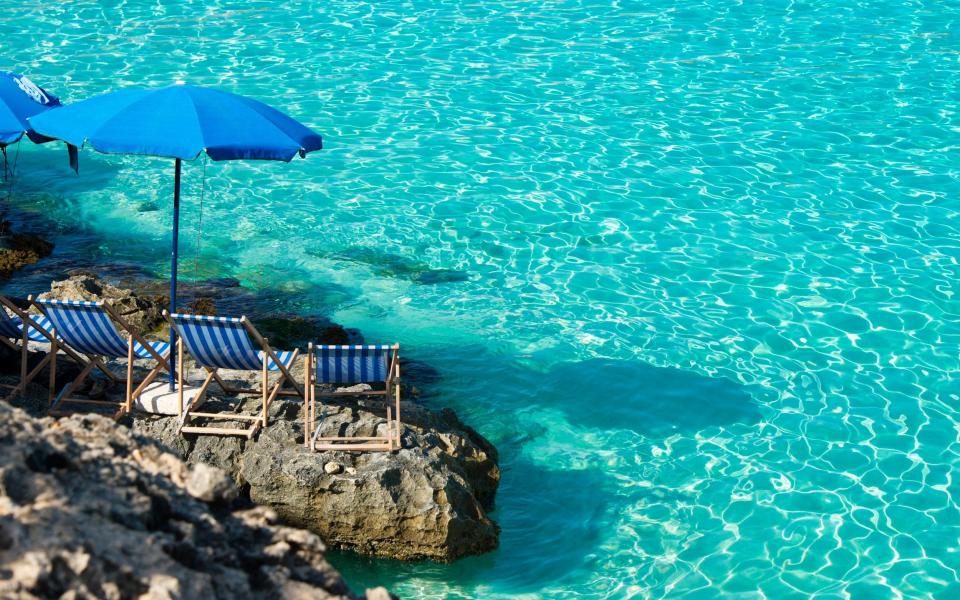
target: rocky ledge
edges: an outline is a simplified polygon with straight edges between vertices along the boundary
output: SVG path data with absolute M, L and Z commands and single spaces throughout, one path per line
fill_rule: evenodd
M 159 444 L 104 417 L 93 415 L 60 419 L 36 419 L 13 407 L 0 405 L 0 598 L 47 598 L 168 599 L 179 598 L 280 598 L 357 599 L 324 557 L 325 547 L 318 535 L 278 524 L 276 512 L 236 498 L 235 489 L 224 472 L 209 466 L 188 467 Z M 383 587 L 366 592 L 368 600 L 390 598 Z
M 8 277 L 16 270 L 25 266 L 34 264 L 51 253 L 54 245 L 37 236 L 26 234 L 7 235 L 6 231 L 8 224 L 0 218 L 0 279 Z
M 251 441 L 235 437 L 181 436 L 176 433 L 176 417 L 136 415 L 132 428 L 161 441 L 191 464 L 211 464 L 231 473 L 238 489 L 255 503 L 271 507 L 288 523 L 315 531 L 330 545 L 367 555 L 397 559 L 449 561 L 495 549 L 498 541 L 498 527 L 485 514 L 492 506 L 499 478 L 495 449 L 458 419 L 452 411 L 430 411 L 406 402 L 403 406 L 403 449 L 391 453 L 309 452 L 303 446 L 302 404 L 278 399 L 270 408 L 270 424 Z M 383 435 L 386 425 L 383 408 L 373 403 L 362 405 L 346 402 L 325 405 L 326 414 L 321 426 L 321 435 Z M 203 410 L 255 413 L 258 401 L 227 402 L 217 399 L 208 402 Z M 226 428 L 234 424 L 220 422 Z
M 403 449 L 389 453 L 308 452 L 304 445 L 302 401 L 276 400 L 270 408 L 270 423 L 253 441 L 234 437 L 178 435 L 175 417 L 137 413 L 121 421 L 138 433 L 156 440 L 190 465 L 211 465 L 228 472 L 240 496 L 273 509 L 283 522 L 318 533 L 329 545 L 367 555 L 397 559 L 450 561 L 497 548 L 499 528 L 486 514 L 492 510 L 500 476 L 496 450 L 488 441 L 460 421 L 451 409 L 429 410 L 413 400 L 413 388 L 408 385 L 402 406 Z M 121 307 L 125 317 L 150 329 L 162 304 L 153 297 L 109 285 L 86 274 L 53 285 L 46 297 L 108 300 Z M 341 398 L 324 405 L 321 435 L 382 435 L 386 426 L 384 408 L 380 402 Z M 358 334 L 325 321 L 273 315 L 268 325 L 289 340 L 315 339 L 323 343 L 344 343 L 346 335 L 356 342 Z M 203 411 L 257 414 L 259 399 L 237 399 L 222 395 L 214 384 Z M 42 414 L 47 394 L 39 388 L 18 402 L 35 414 Z M 111 389 L 103 378 L 91 384 L 88 393 L 98 396 L 121 397 L 123 388 Z M 257 374 L 221 371 L 228 383 L 256 384 Z M 188 381 L 203 379 L 195 365 L 187 364 Z M 302 382 L 302 363 L 297 361 L 293 375 Z M 59 368 L 70 369 L 69 361 L 58 361 Z

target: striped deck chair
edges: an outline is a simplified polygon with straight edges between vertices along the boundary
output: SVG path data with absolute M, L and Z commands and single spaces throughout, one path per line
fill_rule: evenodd
M 47 414 L 62 415 L 72 412 L 61 408 L 68 404 L 112 406 L 117 408 L 115 418 L 131 411 L 134 399 L 163 371 L 168 370 L 169 342 L 146 342 L 124 321 L 108 303 L 70 300 L 43 300 L 31 298 L 32 303 L 49 319 L 62 346 L 70 348 L 84 357 L 80 374 L 62 389 L 53 401 Z M 124 402 L 97 400 L 72 397 L 71 393 L 86 379 L 95 368 L 117 383 L 122 380 L 105 365 L 104 359 L 116 359 L 127 358 L 126 391 Z M 153 359 L 157 364 L 134 389 L 133 364 L 135 359 Z M 128 334 L 126 340 L 114 323 Z M 55 377 L 51 377 L 51 391 L 55 388 Z
M 11 390 L 5 400 L 11 400 L 25 391 L 26 387 L 41 371 L 45 366 L 50 365 L 51 378 L 56 367 L 56 357 L 58 346 L 52 325 L 46 317 L 38 315 L 30 315 L 7 298 L 0 296 L 0 342 L 21 354 L 20 375 L 20 382 L 17 386 L 1 385 L 0 386 Z M 28 373 L 28 342 L 50 343 L 50 348 L 46 357 Z M 65 353 L 81 364 L 83 360 L 68 348 L 64 348 Z
M 390 451 L 401 447 L 400 390 L 399 345 L 310 345 L 305 364 L 305 377 L 308 396 L 306 409 L 304 413 L 306 447 L 315 451 L 334 450 L 371 450 Z M 370 396 L 382 397 L 386 402 L 387 435 L 370 437 L 321 437 L 317 426 L 317 397 Z M 384 384 L 384 389 L 359 392 L 350 391 L 318 392 L 318 384 L 350 385 L 359 383 Z
M 251 440 L 260 429 L 268 425 L 268 408 L 278 395 L 304 397 L 303 390 L 288 370 L 299 355 L 299 350 L 286 352 L 274 351 L 246 317 L 233 318 L 163 313 L 178 335 L 178 398 L 179 432 L 186 433 L 244 436 Z M 232 394 L 259 393 L 263 399 L 260 416 L 228 413 L 197 412 L 193 409 L 202 403 L 208 388 L 215 380 L 223 391 Z M 204 381 L 188 406 L 184 407 L 184 377 L 183 360 L 185 350 L 207 374 Z M 242 389 L 228 385 L 218 373 L 218 369 L 252 371 L 258 371 L 263 375 L 259 389 Z M 188 425 L 192 418 L 251 422 L 249 429 L 221 428 Z M 268 378 L 271 373 L 280 373 L 277 382 L 270 389 Z M 294 389 L 283 389 L 288 382 Z

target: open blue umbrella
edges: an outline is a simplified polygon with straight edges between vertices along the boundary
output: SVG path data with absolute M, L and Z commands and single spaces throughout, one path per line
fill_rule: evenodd
M 51 140 L 35 133 L 28 123 L 27 118 L 61 105 L 59 99 L 38 86 L 25 76 L 15 73 L 0 70 L 0 148 L 19 141 L 25 133 L 30 139 L 38 143 Z
M 175 159 L 170 297 L 170 312 L 176 312 L 178 246 L 181 160 L 194 160 L 204 151 L 213 161 L 243 159 L 274 160 L 287 161 L 322 148 L 321 136 L 285 114 L 256 100 L 217 90 L 178 83 L 171 86 L 149 89 L 127 89 L 101 95 L 32 117 L 28 123 L 39 134 L 64 141 L 77 148 L 87 144 L 99 152 L 157 156 Z M 175 342 L 175 334 L 171 328 L 171 347 Z M 169 380 L 173 386 L 173 368 Z
M 4 156 L 4 170 L 6 174 L 6 146 L 20 140 L 25 134 L 36 143 L 50 142 L 50 138 L 39 135 L 28 125 L 28 118 L 60 105 L 60 100 L 35 84 L 24 75 L 0 70 L 0 149 Z

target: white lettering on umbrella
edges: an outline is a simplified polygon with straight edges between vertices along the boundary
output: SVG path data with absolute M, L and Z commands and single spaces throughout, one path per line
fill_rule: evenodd
M 22 91 L 35 101 L 41 104 L 46 105 L 51 101 L 38 86 L 25 76 L 13 78 Z

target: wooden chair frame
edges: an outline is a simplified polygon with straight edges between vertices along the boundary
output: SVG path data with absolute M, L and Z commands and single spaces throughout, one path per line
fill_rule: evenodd
M 304 444 L 307 449 L 315 451 L 388 451 L 399 450 L 402 446 L 401 436 L 402 430 L 400 411 L 401 390 L 400 385 L 399 344 L 393 344 L 390 348 L 391 353 L 384 390 L 372 390 L 360 392 L 318 392 L 318 386 L 324 384 L 314 381 L 316 365 L 316 348 L 311 342 L 304 364 L 307 399 L 304 409 Z M 323 437 L 319 435 L 319 428 L 314 429 L 317 419 L 317 398 L 350 397 L 382 397 L 386 405 L 387 435 L 362 437 L 338 436 Z
M 185 353 L 182 340 L 178 335 L 177 346 L 178 433 L 189 433 L 219 435 L 235 435 L 252 439 L 263 428 L 269 424 L 269 407 L 277 396 L 294 396 L 305 397 L 303 390 L 287 368 L 279 359 L 276 353 L 269 345 L 268 340 L 261 335 L 246 317 L 242 316 L 240 320 L 252 340 L 261 346 L 263 352 L 261 384 L 259 388 L 241 388 L 228 385 L 218 373 L 219 369 L 198 364 L 206 373 L 206 377 L 189 405 L 185 407 L 183 358 Z M 200 412 L 193 410 L 202 403 L 212 382 L 215 382 L 227 394 L 260 394 L 263 400 L 259 416 L 247 415 Z M 190 425 L 190 420 L 194 417 L 215 420 L 250 421 L 251 425 L 247 429 L 197 426 Z M 274 386 L 270 389 L 268 364 L 271 359 L 277 365 L 280 375 Z M 171 327 L 176 331 L 176 326 L 169 313 L 164 310 L 163 315 Z M 295 349 L 290 360 L 291 365 L 299 356 L 299 349 Z M 295 388 L 291 390 L 283 389 L 284 383 L 289 383 Z
M 156 378 L 164 370 L 169 371 L 169 363 L 133 329 L 106 301 L 99 304 L 115 323 L 128 334 L 128 346 L 125 399 L 121 402 L 106 400 L 95 400 L 70 397 L 74 389 L 83 383 L 95 368 L 101 372 L 114 382 L 118 383 L 122 380 L 107 367 L 102 357 L 70 350 L 81 364 L 82 368 L 80 374 L 53 398 L 56 385 L 55 366 L 51 367 L 50 394 L 50 405 L 46 414 L 53 416 L 64 416 L 75 412 L 57 409 L 64 404 L 74 404 L 116 407 L 117 409 L 112 418 L 116 419 L 132 411 L 134 398 L 138 397 Z M 133 385 L 133 364 L 136 359 L 134 350 L 136 342 L 140 344 L 158 363 L 134 389 Z M 45 314 L 43 306 L 32 295 L 28 299 L 32 305 Z M 66 349 L 70 347 L 64 342 L 60 342 L 60 347 Z
M 56 365 L 56 357 L 59 346 L 55 337 L 35 323 L 27 311 L 23 310 L 7 298 L 0 295 L 0 310 L 7 309 L 22 321 L 22 338 L 19 338 L 19 345 L 7 338 L 0 336 L 0 343 L 21 354 L 20 377 L 20 383 L 15 386 L 0 383 L 0 388 L 11 390 L 4 399 L 10 401 L 26 391 L 26 386 L 37 377 L 45 366 L 50 365 L 52 381 Z M 29 332 L 31 328 L 38 332 L 46 338 L 50 346 L 47 356 L 42 359 L 40 363 L 28 372 Z M 71 349 L 63 346 L 64 353 L 82 366 L 86 362 Z M 50 398 L 54 397 L 51 390 Z

